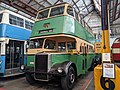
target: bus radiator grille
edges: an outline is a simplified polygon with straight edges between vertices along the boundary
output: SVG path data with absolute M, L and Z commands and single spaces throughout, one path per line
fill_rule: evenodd
M 47 80 L 47 73 L 46 75 L 48 68 L 48 55 L 39 55 L 39 54 L 35 56 L 35 77 L 36 79 Z

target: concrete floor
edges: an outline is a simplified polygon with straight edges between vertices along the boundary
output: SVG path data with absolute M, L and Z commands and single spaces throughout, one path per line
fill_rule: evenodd
M 62 90 L 61 86 L 59 82 L 52 81 L 48 82 L 38 82 L 33 85 L 28 84 L 24 75 L 20 76 L 18 76 L 10 77 L 2 79 L 0 79 L 0 90 Z M 93 71 L 89 71 L 86 75 L 82 75 L 78 77 L 77 81 L 76 81 L 74 86 L 73 89 L 74 90 L 94 90 L 94 82 Z M 120 63 L 114 63 L 117 65 L 120 67 Z
M 86 90 L 95 90 L 94 87 L 94 78 L 92 79 L 91 80 Z
M 54 81 L 48 82 L 38 82 L 33 85 L 29 85 L 24 76 L 23 74 L 23 76 L 19 76 L 13 77 L 2 79 L 0 81 L 0 90 L 62 90 L 62 89 L 59 82 L 52 82 Z M 86 75 L 83 75 L 79 76 L 76 82 L 75 83 L 73 90 L 94 90 L 93 79 L 93 71 L 88 72 Z

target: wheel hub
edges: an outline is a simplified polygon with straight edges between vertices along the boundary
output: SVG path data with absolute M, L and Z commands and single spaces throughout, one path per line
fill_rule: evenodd
M 70 76 L 70 82 L 73 83 L 74 83 L 75 77 L 74 73 L 73 75 L 72 73 Z

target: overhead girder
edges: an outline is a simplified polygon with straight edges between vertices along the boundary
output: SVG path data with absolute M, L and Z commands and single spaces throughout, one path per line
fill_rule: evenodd
M 0 2 L 2 2 L 8 5 L 10 5 L 10 6 L 15 8 L 25 13 L 31 15 L 29 16 L 35 17 L 38 11 L 43 8 L 47 6 L 44 5 L 46 4 L 50 6 L 59 3 L 57 2 L 61 2 L 61 3 L 65 1 L 61 0 L 57 0 L 53 3 L 52 3 L 48 0 L 39 0 L 41 1 L 37 0 L 0 0 Z M 89 3 L 87 6 L 86 3 L 85 4 L 84 0 L 82 0 L 84 5 L 84 7 L 81 11 L 79 7 L 81 6 L 77 5 L 77 3 L 81 0 L 71 0 L 73 4 L 72 6 L 75 6 L 79 14 L 82 10 L 83 12 L 86 8 L 87 10 L 86 14 L 87 13 L 88 14 L 92 11 L 89 11 Z M 93 6 L 93 4 L 90 5 Z M 85 14 L 84 16 L 86 16 Z
M 27 3 L 22 0 L 0 0 L 0 2 L 4 3 L 17 9 L 33 17 L 36 17 L 36 15 L 38 11 L 38 10 L 31 6 Z
M 56 4 L 59 2 L 61 2 L 61 3 L 65 1 L 61 0 L 57 0 L 53 3 L 52 3 L 48 0 L 39 0 L 41 1 L 37 0 L 27 0 L 29 1 L 25 0 L 0 0 L 0 2 L 2 2 L 6 4 L 19 10 L 20 11 L 21 11 L 33 17 L 36 17 L 38 11 L 41 9 L 46 7 L 45 4 L 49 6 Z M 119 18 L 120 18 L 120 7 L 118 10 L 117 8 L 120 4 L 119 0 L 107 0 L 107 4 L 109 4 L 109 8 L 110 18 L 110 20 L 111 18 L 110 23 L 112 23 Z M 85 15 L 84 13 L 84 17 L 86 17 L 90 13 L 95 10 L 95 6 L 94 5 L 93 0 L 91 0 L 91 3 L 87 4 L 89 5 L 86 5 L 85 0 L 81 0 L 83 2 L 84 6 L 81 10 L 79 5 L 76 4 L 80 1 L 80 0 L 71 0 L 73 4 L 72 6 L 75 6 L 77 10 L 77 13 L 79 13 L 83 11 L 87 10 L 86 13 Z M 102 16 L 100 14 L 100 11 L 97 11 L 98 15 Z M 90 8 L 93 7 L 93 8 L 91 11 Z

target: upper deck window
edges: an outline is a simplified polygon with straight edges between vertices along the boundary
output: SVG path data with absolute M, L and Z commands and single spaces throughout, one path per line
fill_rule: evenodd
M 33 23 L 26 20 L 25 21 L 25 27 L 26 29 L 30 29 L 31 30 L 33 26 Z
M 9 17 L 9 23 L 15 25 L 22 27 L 24 27 L 24 20 L 23 19 L 16 16 L 10 14 Z
M 38 13 L 38 15 L 37 19 L 47 18 L 48 16 L 49 9 L 42 11 Z
M 51 9 L 51 11 L 50 16 L 54 16 L 63 14 L 64 12 L 64 6 L 59 6 L 61 7 L 56 7 Z
M 0 21 L 1 23 L 2 19 L 3 14 L 0 14 Z
M 68 14 L 72 16 L 74 16 L 73 9 L 71 6 L 68 6 L 67 11 Z

